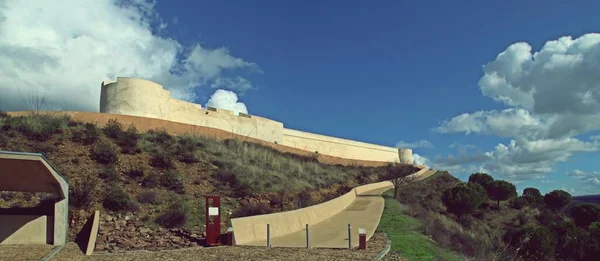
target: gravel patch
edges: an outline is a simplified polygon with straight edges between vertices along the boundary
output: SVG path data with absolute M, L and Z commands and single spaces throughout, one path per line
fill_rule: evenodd
M 370 260 L 375 257 L 385 248 L 386 240 L 383 234 L 377 233 L 368 241 L 366 250 L 328 249 L 281 248 L 249 247 L 238 246 L 228 247 L 219 247 L 209 248 L 197 247 L 178 250 L 160 251 L 135 251 L 111 253 L 105 252 L 96 252 L 90 256 L 85 256 L 75 243 L 70 243 L 51 260 L 114 260 L 118 261 L 125 260 L 141 260 L 145 261 L 156 260 L 257 260 L 265 261 L 270 260 L 291 260 L 314 261 L 355 260 Z
M 0 261 L 16 261 L 33 260 L 38 261 L 51 251 L 55 247 L 52 245 L 0 245 Z

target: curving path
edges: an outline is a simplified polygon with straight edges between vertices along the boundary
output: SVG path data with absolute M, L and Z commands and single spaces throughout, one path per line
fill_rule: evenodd
M 371 190 L 358 194 L 354 202 L 341 212 L 324 221 L 309 227 L 309 236 L 310 246 L 314 248 L 348 248 L 348 224 L 351 224 L 352 246 L 357 248 L 358 244 L 358 229 L 362 228 L 366 229 L 367 235 L 367 240 L 371 238 L 375 231 L 379 223 L 384 207 L 384 200 L 381 194 L 386 191 L 393 188 L 393 185 L 388 187 Z M 281 237 L 271 238 L 271 247 L 306 247 L 306 230 L 298 231 Z M 428 170 L 412 182 L 419 181 L 434 174 L 437 170 Z M 266 239 L 243 245 L 260 246 L 266 246 Z

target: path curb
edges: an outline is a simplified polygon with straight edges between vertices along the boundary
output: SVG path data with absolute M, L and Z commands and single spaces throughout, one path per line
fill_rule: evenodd
M 372 259 L 370 260 L 373 261 L 378 261 L 385 257 L 389 252 L 391 248 L 391 240 L 388 238 L 387 233 L 383 233 L 386 239 L 386 245 L 384 249 L 375 257 Z
M 47 261 L 52 259 L 65 245 L 61 245 L 53 248 L 47 255 L 40 259 L 40 261 Z

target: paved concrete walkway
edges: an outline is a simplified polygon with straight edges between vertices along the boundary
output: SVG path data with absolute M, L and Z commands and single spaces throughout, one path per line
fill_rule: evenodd
M 358 195 L 353 203 L 340 213 L 324 221 L 309 227 L 309 243 L 312 248 L 349 248 L 348 235 L 348 224 L 351 224 L 352 247 L 358 247 L 358 229 L 362 228 L 366 229 L 367 235 L 367 240 L 371 238 L 379 224 L 384 207 L 384 200 L 380 195 L 393 187 L 389 187 L 366 191 Z M 271 247 L 306 247 L 306 231 L 303 230 L 298 232 L 275 238 L 271 238 Z M 434 174 L 436 170 L 428 170 L 415 181 L 421 180 Z M 266 246 L 266 239 L 247 244 L 257 246 Z

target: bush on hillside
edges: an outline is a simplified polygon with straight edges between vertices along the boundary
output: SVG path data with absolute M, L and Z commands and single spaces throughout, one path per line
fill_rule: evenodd
M 69 191 L 69 204 L 76 208 L 86 208 L 91 206 L 94 202 L 96 191 L 98 184 L 98 180 L 92 177 L 86 177 L 82 181 L 76 182 L 72 185 Z
M 542 203 L 543 203 L 544 199 L 544 197 L 543 197 L 538 189 L 530 187 L 524 189 L 522 194 L 523 198 L 529 202 L 530 204 L 535 205 Z
M 482 186 L 477 183 L 461 183 L 452 188 L 445 190 L 442 195 L 442 199 L 447 208 L 449 212 L 453 213 L 459 216 L 464 214 L 469 213 L 476 209 L 484 202 L 488 199 L 487 194 L 485 190 Z
M 576 225 L 580 227 L 587 228 L 591 223 L 596 222 L 600 222 L 600 206 L 593 204 L 580 204 L 570 209 L 570 216 L 574 219 Z
M 155 148 L 151 153 L 150 165 L 156 168 L 168 169 L 172 169 L 176 167 L 173 161 L 173 155 L 167 150 L 163 148 Z
M 132 123 L 127 129 L 127 130 L 121 133 L 118 139 L 117 143 L 121 148 L 121 152 L 125 154 L 135 154 L 141 152 L 141 150 L 138 146 L 138 142 L 139 136 L 137 129 Z
M 0 112 L 0 119 L 7 118 L 9 118 L 10 117 L 7 112 L 1 111 Z
M 114 211 L 129 211 L 133 212 L 138 211 L 139 207 L 123 189 L 121 186 L 116 183 L 112 183 L 108 188 L 104 196 L 103 205 L 106 209 Z
M 185 190 L 184 185 L 179 174 L 175 171 L 169 170 L 171 171 L 167 171 L 162 175 L 160 183 L 163 187 L 175 192 L 176 193 L 180 194 L 184 194 Z
M 168 209 L 159 216 L 157 218 L 155 222 L 160 225 L 166 228 L 170 228 L 181 227 L 187 222 L 188 218 L 188 212 L 185 206 L 182 202 L 178 201 L 171 205 Z
M 118 160 L 118 147 L 109 140 L 102 139 L 94 145 L 90 150 L 90 155 L 92 159 L 101 164 L 115 164 Z
M 173 136 L 172 136 L 168 133 L 167 133 L 165 129 L 156 129 L 152 130 L 147 131 L 147 140 L 158 145 L 162 145 L 162 147 L 166 148 L 170 148 L 170 147 L 173 143 Z
M 247 193 L 248 191 L 248 187 L 240 181 L 235 173 L 228 171 L 221 170 L 216 172 L 213 175 L 213 180 L 217 181 L 220 185 L 225 186 L 227 186 L 232 189 L 235 193 L 235 195 L 243 195 Z
M 116 166 L 112 165 L 111 166 L 107 166 L 98 171 L 98 176 L 102 179 L 108 181 L 114 181 L 118 180 L 118 174 L 116 168 Z
M 519 210 L 523 209 L 526 205 L 527 207 L 528 202 L 525 198 L 521 197 L 518 197 L 514 198 L 509 201 L 509 205 L 513 208 Z
M 38 114 L 36 115 L 14 117 L 5 118 L 2 128 L 6 131 L 11 129 L 15 129 L 31 140 L 43 142 L 49 140 L 55 134 L 62 133 L 67 124 L 70 119 L 68 116 L 55 116 Z
M 82 129 L 77 129 L 72 131 L 71 135 L 71 139 L 72 141 L 80 143 L 84 145 L 89 145 L 93 144 L 98 140 L 100 139 L 100 135 L 101 133 L 99 129 L 94 124 L 90 123 L 85 123 Z
M 484 173 L 474 173 L 470 175 L 468 181 L 470 183 L 476 183 L 487 189 L 488 184 L 494 181 L 493 177 L 488 174 Z
M 109 119 L 109 120 L 106 125 L 102 128 L 102 130 L 105 136 L 112 139 L 116 141 L 120 139 L 123 133 L 123 129 L 121 123 L 120 123 L 115 119 Z
M 143 187 L 148 188 L 155 188 L 159 186 L 161 182 L 160 181 L 160 175 L 159 173 L 155 171 L 151 171 L 142 181 L 141 183 Z
M 486 184 L 487 185 L 486 189 L 488 196 L 491 200 L 497 201 L 497 209 L 500 209 L 500 201 L 508 200 L 517 196 L 516 187 L 512 183 L 502 180 L 496 180 Z
M 561 260 L 585 260 L 584 257 L 585 250 L 589 235 L 585 230 L 579 228 L 569 221 L 561 220 L 561 221 L 552 223 L 549 228 L 557 242 L 555 252 L 556 256 Z
M 518 254 L 526 260 L 538 261 L 548 260 L 554 256 L 556 244 L 556 241 L 551 231 L 545 227 L 541 226 L 530 226 L 532 227 L 509 230 L 505 236 L 508 241 L 514 248 L 519 249 Z
M 131 164 L 129 168 L 126 173 L 128 176 L 132 178 L 137 179 L 145 177 L 145 173 L 146 169 L 144 166 L 145 165 L 137 164 Z
M 197 154 L 198 148 L 200 143 L 196 141 L 193 137 L 185 135 L 187 136 L 181 136 L 178 140 L 176 147 L 175 153 L 180 161 L 186 163 L 194 163 L 199 161 Z
M 268 214 L 273 213 L 274 211 L 270 206 L 264 203 L 260 202 L 258 203 L 248 203 L 244 204 L 233 212 L 231 218 L 244 217 L 259 215 Z
M 548 193 L 544 196 L 544 203 L 550 208 L 555 210 L 559 210 L 563 208 L 568 205 L 571 201 L 572 200 L 572 196 L 567 192 L 563 190 L 555 190 Z
M 156 191 L 148 190 L 149 191 L 144 191 L 138 194 L 138 202 L 145 204 L 149 204 L 158 205 L 161 203 L 158 193 Z

